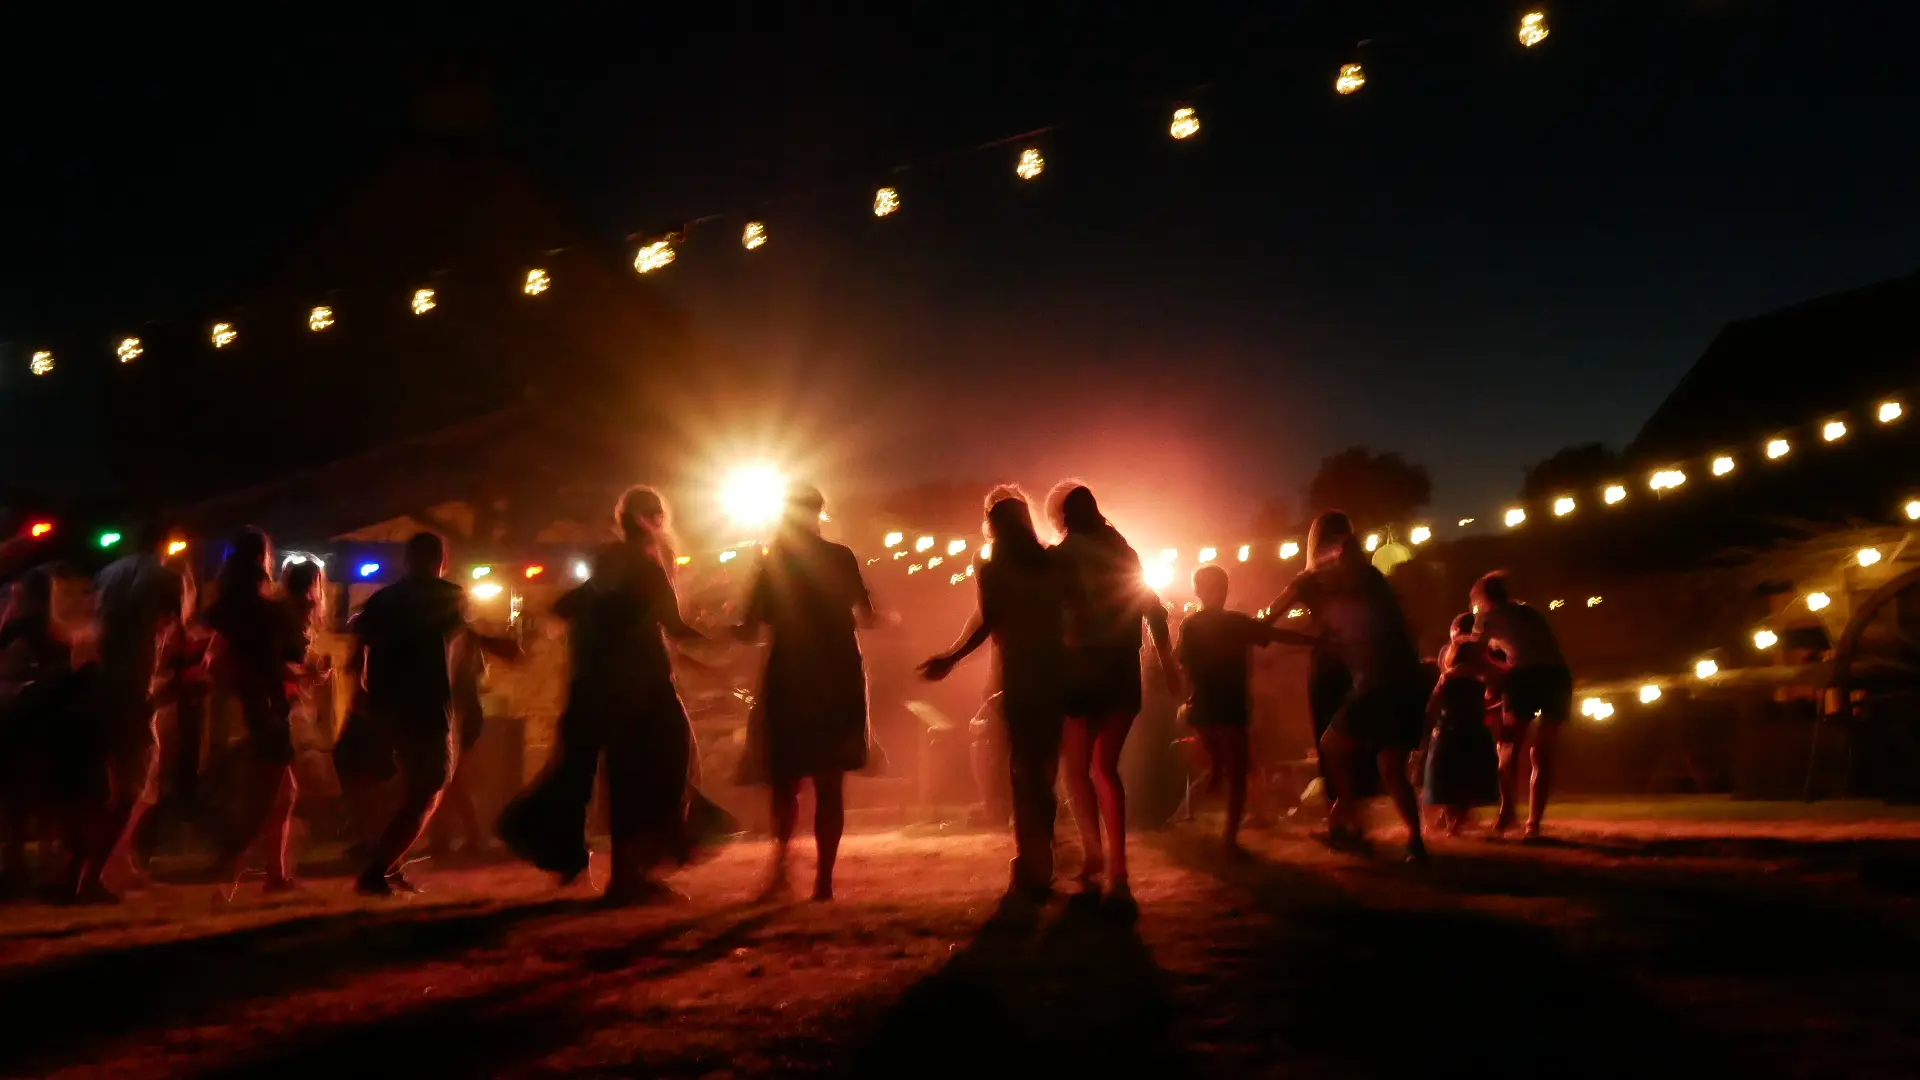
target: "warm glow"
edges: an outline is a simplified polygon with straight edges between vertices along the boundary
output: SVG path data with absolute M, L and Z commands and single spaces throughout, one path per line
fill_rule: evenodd
M 1458 520 L 1457 525 L 1459 527 L 1465 527 L 1475 522 L 1476 519 L 1472 517 L 1466 517 Z
M 526 568 L 523 575 L 528 579 L 532 579 L 541 575 L 546 571 L 544 565 L 531 565 Z M 681 556 L 676 559 L 676 563 L 683 565 L 690 561 L 690 558 L 686 556 Z
M 1527 516 L 1524 509 L 1516 507 L 1506 510 L 1504 520 L 1507 527 L 1516 527 L 1524 523 Z
M 1565 605 L 1564 599 L 1554 599 L 1549 602 L 1548 607 L 1549 611 L 1557 610 Z
M 1641 687 L 1638 694 L 1640 702 L 1644 704 L 1650 704 L 1659 700 L 1662 695 L 1662 690 L 1657 684 L 1649 683 Z
M 680 555 L 675 558 L 675 564 L 681 566 L 690 565 L 693 558 L 689 555 Z
M 1765 450 L 1767 457 L 1771 460 L 1777 460 L 1787 455 L 1791 450 L 1791 445 L 1789 441 L 1783 438 L 1776 438 L 1768 441 Z
M 1717 663 L 1711 659 L 1702 659 L 1695 664 L 1695 676 L 1701 679 L 1711 678 L 1717 674 L 1719 670 Z
M 907 572 L 910 576 L 923 570 L 924 566 L 918 563 L 914 563 L 909 565 Z
M 1236 552 L 1237 561 L 1244 562 L 1249 560 L 1251 553 L 1251 547 L 1247 545 L 1241 545 Z
M 1910 500 L 1905 504 L 1904 510 L 1905 514 L 1909 520 L 1920 520 L 1920 499 Z
M 991 542 L 987 542 L 982 544 L 979 550 L 979 559 L 986 561 L 990 561 L 992 557 L 992 550 L 993 546 Z
M 1772 649 L 1778 642 L 1778 635 L 1772 630 L 1763 628 L 1755 632 L 1753 636 L 1753 643 L 1756 648 L 1762 650 Z
M 724 564 L 732 561 L 738 557 L 738 551 L 730 549 L 720 552 L 717 557 L 717 561 Z
M 1366 80 L 1362 65 L 1355 63 L 1343 64 L 1336 79 L 1335 86 L 1337 92 L 1344 95 L 1351 94 L 1362 88 L 1365 84 Z
M 1861 567 L 1870 567 L 1882 561 L 1882 554 L 1878 548 L 1867 547 L 1859 550 L 1856 554 L 1856 560 Z
M 943 556 L 934 556 L 928 560 L 926 566 L 930 569 L 940 566 L 944 561 Z
M 1544 12 L 1538 11 L 1531 11 L 1523 15 L 1518 30 L 1518 39 L 1523 46 L 1530 47 L 1538 44 L 1549 36 L 1550 31 L 1547 25 Z
M 673 243 L 665 238 L 646 243 L 638 248 L 632 265 L 637 272 L 644 274 L 659 270 L 671 265 L 678 258 Z
M 472 586 L 470 590 L 472 596 L 480 600 L 490 600 L 497 597 L 504 591 L 502 586 L 497 583 L 488 582 Z
M 578 580 L 586 580 L 589 578 L 591 571 L 589 564 L 584 560 L 575 560 L 572 567 L 574 577 Z
M 144 351 L 143 345 L 140 338 L 131 336 L 122 339 L 118 344 L 115 350 L 116 355 L 122 364 L 130 362 L 142 355 Z
M 1217 549 L 1211 547 L 1201 548 L 1198 554 L 1198 561 L 1201 563 L 1212 563 L 1217 557 Z
M 1379 534 L 1369 534 L 1364 541 L 1364 547 L 1367 552 L 1374 552 L 1379 548 L 1381 541 Z
M 963 583 L 968 575 L 959 573 L 951 574 L 949 580 L 950 585 L 958 585 Z
M 427 288 L 421 288 L 415 290 L 411 297 L 410 306 L 412 313 L 416 315 L 423 315 L 433 310 L 437 305 L 435 289 Z
M 166 549 L 166 553 L 169 557 L 177 555 L 187 550 L 188 544 L 185 540 L 176 540 L 170 541 Z
M 763 222 L 753 221 L 747 223 L 743 229 L 741 241 L 744 248 L 750 251 L 755 250 L 767 243 L 767 229 Z
M 1409 535 L 1411 543 L 1417 546 L 1426 542 L 1431 538 L 1432 532 L 1430 527 L 1423 525 L 1413 527 Z
M 729 471 L 721 485 L 720 496 L 722 510 L 733 525 L 750 529 L 762 529 L 778 521 L 785 506 L 789 484 L 787 476 L 768 464 L 756 464 L 737 467 Z
M 33 523 L 30 527 L 29 532 L 31 537 L 37 539 L 49 535 L 54 529 L 54 525 L 50 522 L 41 521 Z
M 1878 406 L 1877 416 L 1880 423 L 1891 423 L 1900 419 L 1904 412 L 1902 404 L 1896 401 L 1885 401 Z
M 535 296 L 542 294 L 549 290 L 551 286 L 551 280 L 547 272 L 543 269 L 531 269 L 526 272 L 523 285 L 523 291 L 526 295 Z
M 1589 609 L 1597 606 L 1604 602 L 1604 597 L 1597 595 L 1587 597 L 1586 605 Z
M 934 546 L 935 540 L 933 536 L 921 536 L 915 540 L 914 549 L 917 552 L 923 552 L 929 550 Z
M 885 534 L 884 541 L 884 547 L 890 549 L 899 545 L 904 539 L 903 533 L 895 531 Z
M 320 331 L 325 330 L 333 326 L 335 322 L 333 310 L 326 306 L 316 306 L 309 312 L 308 326 L 310 331 Z
M 1174 570 L 1168 563 L 1162 562 L 1147 565 L 1144 569 L 1144 576 L 1146 584 L 1152 589 L 1156 591 L 1163 589 L 1171 585 L 1174 579 Z
M 1200 124 L 1195 110 L 1190 107 L 1182 107 L 1175 110 L 1169 132 L 1174 139 L 1183 140 L 1191 137 L 1199 132 Z
M 53 352 L 44 350 L 33 352 L 30 359 L 30 370 L 33 375 L 40 376 L 48 374 L 54 370 L 55 364 Z
M 471 577 L 475 580 L 479 580 L 490 576 L 493 569 L 489 566 L 482 565 L 473 567 L 471 573 Z
M 1605 699 L 1597 697 L 1589 697 L 1582 700 L 1580 711 L 1582 715 L 1598 721 L 1604 721 L 1613 715 L 1614 709 Z
M 1606 504 L 1611 505 L 1619 503 L 1627 497 L 1627 489 L 1622 485 L 1608 485 L 1603 492 L 1603 499 Z
M 967 546 L 967 542 L 963 539 L 954 539 L 949 542 L 946 549 L 947 555 L 954 556 L 964 552 Z
M 1034 147 L 1028 147 L 1021 150 L 1015 171 L 1017 176 L 1023 180 L 1032 180 L 1041 175 L 1045 168 L 1046 162 L 1040 151 Z
M 1298 543 L 1294 541 L 1286 541 L 1281 544 L 1279 548 L 1279 558 L 1283 560 L 1289 560 L 1298 555 L 1300 551 L 1300 547 Z
M 1686 474 L 1680 469 L 1668 469 L 1655 472 L 1650 478 L 1649 485 L 1652 490 L 1659 491 L 1677 488 L 1686 482 Z
M 1159 553 L 1159 558 L 1160 562 L 1167 564 L 1175 563 L 1178 559 L 1178 550 L 1173 548 L 1162 549 Z
M 901 200 L 897 190 L 891 187 L 882 187 L 877 190 L 873 202 L 873 212 L 876 217 L 884 217 L 897 211 L 901 205 Z
M 225 322 L 217 322 L 211 327 L 210 340 L 215 348 L 223 348 L 231 344 L 237 338 L 237 332 L 233 324 Z
M 1296 619 L 1306 616 L 1306 611 L 1302 608 L 1292 608 L 1287 613 L 1286 617 L 1289 619 Z
M 1714 477 L 1724 476 L 1735 470 L 1735 462 L 1732 457 L 1723 455 L 1715 458 L 1711 465 L 1711 472 Z
M 1847 426 L 1844 421 L 1834 420 L 1826 423 L 1822 429 L 1822 436 L 1825 441 L 1834 442 L 1844 438 L 1847 434 Z
M 1805 602 L 1809 610 L 1818 612 L 1831 605 L 1831 597 L 1823 592 L 1815 592 L 1807 595 Z
M 1555 516 L 1566 516 L 1574 511 L 1576 504 L 1574 499 L 1570 496 L 1562 496 L 1555 499 L 1552 509 Z

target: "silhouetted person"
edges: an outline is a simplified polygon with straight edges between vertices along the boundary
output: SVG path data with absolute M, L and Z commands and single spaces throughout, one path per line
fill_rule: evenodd
M 816 803 L 814 829 L 818 852 L 813 899 L 832 900 L 834 866 L 845 823 L 844 775 L 865 766 L 870 746 L 865 669 L 856 630 L 875 621 L 871 600 L 852 550 L 820 537 L 819 525 L 825 502 L 817 489 L 798 487 L 790 491 L 781 526 L 755 578 L 737 636 L 751 641 L 763 626 L 770 636 L 760 696 L 759 739 L 750 738 L 748 775 L 761 775 L 770 783 L 775 849 L 766 892 L 773 895 L 787 888 L 787 855 L 797 822 L 799 783 L 811 779 Z
M 1097 892 L 1101 874 L 1107 872 L 1112 901 L 1126 912 L 1134 907 L 1125 852 L 1126 804 L 1118 763 L 1126 737 L 1143 704 L 1141 624 L 1145 620 L 1172 696 L 1179 697 L 1166 610 L 1160 598 L 1147 586 L 1139 555 L 1101 513 L 1091 490 L 1069 480 L 1057 486 L 1048 499 L 1049 516 L 1062 541 L 1053 549 L 1061 563 L 1067 585 L 1067 643 L 1066 717 L 1062 745 L 1063 768 L 1085 854 L 1081 880 L 1088 894 Z M 1100 835 L 1104 823 L 1108 847 L 1103 858 Z
M 27 570 L 11 586 L 0 622 L 0 783 L 4 783 L 8 833 L 5 868 L 10 892 L 31 884 L 24 853 L 36 813 L 54 820 L 68 855 L 67 887 L 69 896 L 85 901 L 75 890 L 84 873 L 108 793 L 106 769 L 100 751 L 97 725 L 81 694 L 83 680 L 74 674 L 72 644 L 59 633 L 52 618 L 53 580 L 44 570 Z
M 1502 665 L 1492 659 L 1486 646 L 1474 640 L 1475 615 L 1468 613 L 1457 616 L 1450 630 L 1450 641 L 1440 656 L 1441 674 L 1428 704 L 1428 716 L 1434 727 L 1426 759 L 1422 800 L 1427 806 L 1442 808 L 1442 825 L 1450 835 L 1457 835 L 1473 808 L 1498 802 L 1501 787 L 1497 751 L 1488 720 L 1490 694 L 1496 692 L 1506 673 Z
M 480 648 L 508 660 L 520 655 L 517 642 L 478 633 L 467 622 L 465 590 L 442 579 L 446 555 L 444 543 L 437 534 L 422 532 L 408 540 L 404 578 L 376 592 L 353 620 L 352 628 L 364 653 L 365 705 L 370 721 L 390 745 L 404 785 L 400 805 L 373 847 L 369 862 L 355 886 L 364 895 L 382 896 L 419 891 L 401 872 L 402 861 L 423 832 L 452 773 L 456 749 L 448 650 L 456 634 L 469 634 Z
M 953 648 L 920 666 L 924 677 L 943 680 L 955 665 L 989 639 L 994 643 L 994 683 L 1008 745 L 1016 850 L 1009 893 L 1030 900 L 1042 900 L 1051 892 L 1054 869 L 1053 841 L 1057 811 L 1055 789 L 1065 717 L 1066 625 L 1067 580 L 1059 559 L 1039 542 L 1025 495 L 1015 486 L 996 488 L 988 497 L 985 530 L 993 557 L 977 562 L 978 608 Z
M 1504 683 L 1505 707 L 1500 736 L 1501 799 L 1496 831 L 1512 827 L 1519 793 L 1519 749 L 1536 717 L 1531 746 L 1532 769 L 1529 814 L 1523 834 L 1529 838 L 1538 837 L 1549 799 L 1560 730 L 1572 714 L 1573 679 L 1556 637 L 1542 612 L 1511 600 L 1504 572 L 1492 572 L 1481 578 L 1471 590 L 1476 616 L 1475 639 L 1506 654 L 1509 670 Z

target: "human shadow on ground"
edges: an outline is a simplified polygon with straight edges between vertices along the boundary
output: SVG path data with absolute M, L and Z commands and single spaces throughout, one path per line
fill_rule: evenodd
M 1037 919 L 1005 905 L 937 972 L 920 980 L 884 1013 L 852 1063 L 852 1075 L 873 1077 L 1035 1075 L 1178 1076 L 1189 1071 L 1173 1031 L 1174 1009 L 1170 984 L 1129 920 L 1076 902 L 1055 902 Z
M 1315 870 L 1253 856 L 1229 861 L 1176 837 L 1152 841 L 1180 865 L 1246 891 L 1259 918 L 1223 918 L 1211 968 L 1186 980 L 1195 1039 L 1216 1042 L 1240 1058 L 1215 1056 L 1209 1072 L 1353 1075 L 1471 1074 L 1477 1077 L 1620 1077 L 1655 1066 L 1674 1073 L 1723 1061 L 1725 1050 L 1706 1038 L 1681 1030 L 1633 986 L 1629 975 L 1566 949 L 1549 929 L 1457 907 L 1416 906 L 1423 868 L 1381 869 L 1407 878 L 1407 888 L 1369 884 L 1359 889 Z

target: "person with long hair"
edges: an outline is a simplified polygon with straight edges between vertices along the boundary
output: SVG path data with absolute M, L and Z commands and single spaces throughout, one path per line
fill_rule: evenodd
M 1371 772 L 1362 762 L 1373 759 L 1380 782 L 1407 827 L 1407 858 L 1413 862 L 1426 858 L 1417 802 L 1406 764 L 1419 741 L 1430 682 L 1425 680 L 1417 648 L 1396 595 L 1382 573 L 1372 566 L 1344 514 L 1329 510 L 1311 528 L 1312 562 L 1276 599 L 1269 617 L 1281 617 L 1296 604 L 1308 608 L 1352 682 L 1319 738 L 1324 777 L 1332 796 L 1326 838 L 1332 845 L 1358 849 L 1366 845 L 1358 811 Z
M 618 540 L 597 555 L 587 580 L 556 602 L 555 615 L 568 621 L 574 662 L 567 706 L 560 722 L 559 750 L 538 779 L 503 811 L 496 831 L 512 852 L 568 883 L 587 870 L 586 823 L 600 758 L 605 754 L 613 866 L 604 895 L 613 903 L 639 903 L 677 898 L 675 891 L 651 876 L 664 862 L 688 860 L 687 811 L 693 748 L 690 722 L 673 678 L 672 660 L 663 634 L 678 641 L 702 640 L 704 636 L 682 619 L 670 575 L 674 562 L 665 503 L 655 489 L 636 486 L 623 494 L 614 512 Z
M 944 679 L 955 665 L 991 638 L 1000 718 L 1008 740 L 1016 854 L 1011 867 L 1010 897 L 1039 901 L 1051 895 L 1054 872 L 1053 838 L 1057 811 L 1055 791 L 1065 719 L 1066 617 L 1067 582 L 1059 561 L 1038 539 L 1025 493 L 1011 485 L 995 488 L 987 498 L 984 533 L 993 557 L 978 562 L 978 608 L 952 648 L 920 665 L 921 674 L 930 681 Z
M 769 637 L 758 707 L 742 777 L 770 784 L 775 849 L 764 896 L 772 897 L 788 890 L 788 852 L 797 823 L 799 786 L 804 779 L 813 782 L 817 857 L 813 898 L 819 902 L 833 899 L 833 875 L 845 823 L 844 776 L 867 765 L 870 745 L 866 672 L 856 630 L 878 621 L 854 552 L 819 535 L 824 499 L 814 487 L 797 486 L 789 490 L 782 522 L 751 586 L 744 616 L 735 633 L 742 640 L 755 641 L 764 627 Z
M 1146 622 L 1170 696 L 1180 697 L 1166 607 L 1146 582 L 1140 556 L 1102 514 L 1091 490 L 1073 480 L 1057 485 L 1048 500 L 1049 519 L 1062 538 L 1053 550 L 1062 565 L 1067 587 L 1067 679 L 1062 754 L 1066 782 L 1083 844 L 1082 884 L 1088 895 L 1097 895 L 1102 873 L 1106 873 L 1110 900 L 1124 912 L 1133 909 L 1125 845 L 1126 805 L 1119 764 L 1124 741 L 1143 704 L 1141 625 Z M 1103 857 L 1101 838 L 1103 824 L 1109 845 Z

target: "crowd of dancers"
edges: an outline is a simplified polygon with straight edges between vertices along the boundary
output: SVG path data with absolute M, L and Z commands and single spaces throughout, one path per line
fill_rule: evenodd
M 1307 567 L 1259 619 L 1227 609 L 1227 571 L 1203 566 L 1193 577 L 1201 608 L 1173 632 L 1166 605 L 1147 584 L 1139 557 L 1083 485 L 1063 482 L 1044 507 L 1058 543 L 1044 544 L 1025 494 L 1001 486 L 986 498 L 984 531 L 993 555 L 978 565 L 978 606 L 954 646 L 920 666 L 935 681 L 988 643 L 1007 757 L 1015 848 L 1008 896 L 1041 903 L 1055 891 L 1056 783 L 1065 785 L 1080 839 L 1079 893 L 1107 905 L 1132 910 L 1120 752 L 1142 705 L 1147 653 L 1198 735 L 1226 798 L 1226 844 L 1237 848 L 1250 768 L 1250 650 L 1277 643 L 1311 650 L 1308 693 L 1330 810 L 1324 840 L 1343 849 L 1366 846 L 1360 801 L 1385 793 L 1405 824 L 1409 859 L 1426 857 L 1409 756 L 1426 745 L 1424 798 L 1456 832 L 1474 807 L 1498 803 L 1497 830 L 1517 822 L 1521 746 L 1532 729 L 1533 784 L 1525 832 L 1537 835 L 1550 788 L 1558 728 L 1570 714 L 1572 680 L 1546 620 L 1510 597 L 1499 574 L 1478 582 L 1435 671 L 1420 656 L 1397 599 L 1341 513 L 1323 513 L 1310 529 Z M 162 732 L 175 741 L 176 789 L 194 784 L 202 725 L 169 718 L 199 717 L 210 702 L 229 702 L 244 728 L 232 810 L 220 831 L 214 874 L 227 901 L 256 868 L 269 892 L 299 890 L 289 850 L 296 796 L 295 725 L 333 678 L 350 679 L 352 704 L 331 756 L 363 837 L 358 893 L 382 897 L 419 891 L 406 862 L 444 800 L 475 829 L 459 766 L 480 732 L 479 678 L 487 657 L 516 663 L 520 645 L 469 620 L 465 590 L 443 578 L 448 553 L 440 536 L 423 532 L 407 542 L 403 577 L 373 594 L 347 622 L 352 646 L 340 671 L 315 647 L 327 596 L 319 563 L 290 562 L 276 582 L 270 539 L 253 528 L 237 534 L 216 577 L 200 589 L 185 559 L 160 556 L 164 534 L 150 529 L 96 579 L 90 640 L 78 643 L 57 631 L 51 578 L 33 570 L 14 583 L 0 630 L 0 732 L 10 875 L 24 874 L 27 838 L 56 836 L 67 859 L 61 893 L 76 902 L 111 902 L 143 880 L 132 842 L 157 800 Z M 568 697 L 551 759 L 493 826 L 511 853 L 569 883 L 588 871 L 588 808 L 604 776 L 612 847 L 607 898 L 639 904 L 677 896 L 662 876 L 699 858 L 716 809 L 699 794 L 699 760 L 673 669 L 705 634 L 681 617 L 667 504 L 653 488 L 633 487 L 614 508 L 615 539 L 594 555 L 589 576 L 554 604 L 572 651 Z M 820 536 L 823 496 L 796 486 L 728 637 L 766 646 L 738 782 L 767 788 L 774 845 L 762 895 L 785 895 L 803 784 L 812 786 L 816 851 L 811 897 L 830 901 L 845 816 L 845 780 L 874 754 L 859 630 L 881 624 L 853 552 Z M 1309 616 L 1299 632 L 1274 625 L 1295 607 Z M 397 779 L 398 800 L 379 810 L 373 794 Z

